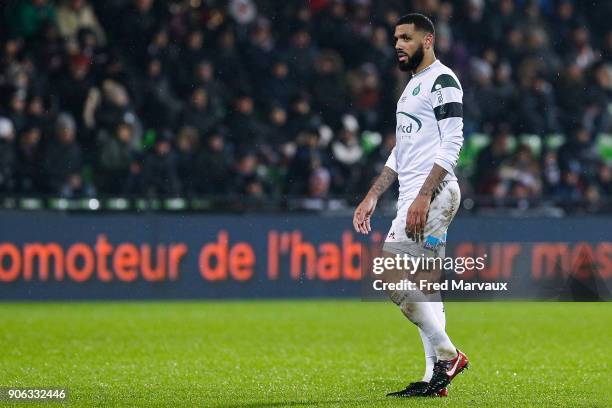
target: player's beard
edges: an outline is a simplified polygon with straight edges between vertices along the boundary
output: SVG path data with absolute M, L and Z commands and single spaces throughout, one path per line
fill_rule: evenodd
M 408 60 L 403 62 L 399 62 L 399 67 L 401 71 L 406 72 L 412 72 L 416 70 L 416 69 L 421 63 L 424 57 L 424 49 L 422 43 L 421 45 Z

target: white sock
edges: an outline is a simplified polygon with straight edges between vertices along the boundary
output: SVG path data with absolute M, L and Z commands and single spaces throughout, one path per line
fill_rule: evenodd
M 422 330 L 433 348 L 438 359 L 446 360 L 456 357 L 456 349 L 445 332 L 444 327 L 438 320 L 436 313 L 430 302 L 410 302 L 406 299 L 401 303 L 400 308 L 406 317 Z
M 425 359 L 425 370 L 423 376 L 422 381 L 429 382 L 433 374 L 433 368 L 437 360 L 435 351 L 431 343 L 423 331 L 419 327 L 419 333 L 423 344 Z M 445 315 L 443 302 L 437 300 L 440 299 L 439 295 L 429 295 L 430 299 L 432 299 L 431 306 L 434 310 L 436 317 L 441 324 L 444 329 L 445 327 Z
M 422 381 L 426 382 L 430 381 L 433 374 L 433 367 L 437 360 L 436 354 L 434 349 L 429 340 L 423 331 L 419 328 L 419 332 L 423 345 L 425 357 L 425 371 L 423 375 Z

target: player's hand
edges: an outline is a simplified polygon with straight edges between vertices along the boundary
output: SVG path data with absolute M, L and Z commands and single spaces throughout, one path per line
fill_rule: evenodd
M 353 223 L 355 231 L 363 234 L 367 234 L 371 231 L 371 227 L 370 223 L 371 217 L 376 207 L 377 202 L 377 198 L 368 194 L 355 210 L 353 219 Z
M 430 197 L 425 195 L 418 195 L 409 207 L 406 219 L 406 226 L 405 231 L 407 236 L 411 239 L 417 242 L 422 242 L 424 238 L 424 231 L 427 219 L 430 203 Z

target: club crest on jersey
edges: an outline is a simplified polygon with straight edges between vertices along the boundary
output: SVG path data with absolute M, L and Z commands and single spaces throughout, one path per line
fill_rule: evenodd
M 420 91 L 420 89 L 421 83 L 419 83 L 417 87 L 413 89 L 412 94 L 414 96 L 418 95 Z

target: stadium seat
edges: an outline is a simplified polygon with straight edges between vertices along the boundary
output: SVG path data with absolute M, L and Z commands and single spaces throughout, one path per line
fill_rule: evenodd
M 520 143 L 529 146 L 531 150 L 534 155 L 540 155 L 542 148 L 542 140 L 540 136 L 536 134 L 520 134 L 519 139 Z
M 544 147 L 548 150 L 552 150 L 556 151 L 557 150 L 565 143 L 566 139 L 566 137 L 562 134 L 549 134 L 545 136 L 544 141 Z
M 600 133 L 596 139 L 596 146 L 598 151 L 603 159 L 606 163 L 611 164 L 612 162 L 612 134 L 604 133 Z

